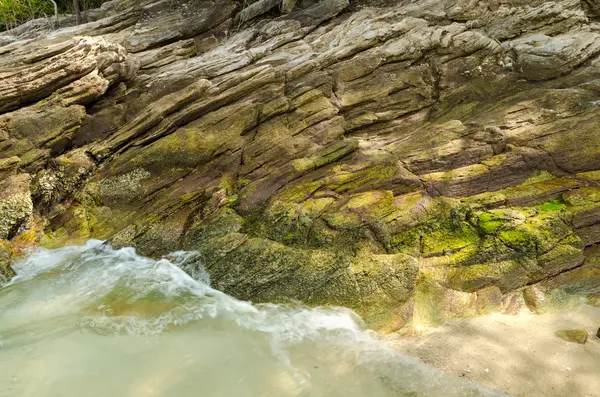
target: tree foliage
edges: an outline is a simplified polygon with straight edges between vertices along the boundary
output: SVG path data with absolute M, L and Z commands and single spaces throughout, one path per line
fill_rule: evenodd
M 43 17 L 52 17 L 54 14 L 54 6 L 51 0 L 0 0 L 0 31 L 10 29 L 32 19 Z M 73 0 L 55 0 L 58 6 L 59 12 L 64 13 L 73 13 Z M 83 10 L 99 6 L 104 1 L 100 0 L 79 0 Z

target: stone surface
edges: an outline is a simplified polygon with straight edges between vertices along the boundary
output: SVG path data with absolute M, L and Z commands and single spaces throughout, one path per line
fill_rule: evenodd
M 10 265 L 11 260 L 12 256 L 12 252 L 9 246 L 3 242 L 0 245 L 0 283 L 6 282 L 15 275 L 15 274 Z
M 3 55 L 0 85 L 0 112 L 13 110 L 45 98 L 63 105 L 80 104 L 87 104 L 103 95 L 111 84 L 123 78 L 131 77 L 137 69 L 137 62 L 127 56 L 126 52 L 120 45 L 109 42 L 103 38 L 83 37 L 61 43 L 52 51 L 47 47 L 39 48 L 37 52 L 25 51 L 21 48 L 6 51 Z
M 32 216 L 33 209 L 33 205 L 30 194 L 29 187 L 30 176 L 27 174 L 17 174 L 9 177 L 0 182 L 0 239 L 8 239 L 14 237 L 25 226 Z
M 583 344 L 587 343 L 588 335 L 587 331 L 583 330 L 562 330 L 556 332 L 556 336 L 568 342 Z
M 0 174 L 2 178 L 0 239 L 13 240 L 31 228 L 31 218 L 39 218 L 44 231 L 26 236 L 50 247 L 92 238 L 110 239 L 114 245 L 132 245 L 142 254 L 156 256 L 180 249 L 197 250 L 216 287 L 239 298 L 257 301 L 302 300 L 310 304 L 340 304 L 356 309 L 375 328 L 393 330 L 412 324 L 433 324 L 450 318 L 516 310 L 525 304 L 535 311 L 544 310 L 543 295 L 557 288 L 583 294 L 600 294 L 600 189 L 600 137 L 596 131 L 600 116 L 600 30 L 593 20 L 599 9 L 593 2 L 559 0 L 546 2 L 442 0 L 419 2 L 323 0 L 245 3 L 241 1 L 156 2 L 141 0 L 126 4 L 116 1 L 105 3 L 94 21 L 49 32 L 35 22 L 0 38 Z M 199 271 L 197 264 L 185 269 L 192 274 Z

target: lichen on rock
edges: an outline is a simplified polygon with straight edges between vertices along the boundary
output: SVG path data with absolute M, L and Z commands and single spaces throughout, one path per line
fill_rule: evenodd
M 0 182 L 0 239 L 10 239 L 25 228 L 33 213 L 33 204 L 29 190 L 29 184 L 30 176 L 27 174 L 14 175 Z
M 12 278 L 15 274 L 14 270 L 10 267 L 12 256 L 12 251 L 8 245 L 4 241 L 0 241 L 0 283 L 6 282 Z
M 583 330 L 562 330 L 556 332 L 556 336 L 568 342 L 572 342 L 581 344 L 585 344 L 588 339 L 588 335 L 587 331 Z
M 96 238 L 109 239 L 116 246 L 134 246 L 140 253 L 157 257 L 182 249 L 198 252 L 198 261 L 185 270 L 198 275 L 204 265 L 215 286 L 239 298 L 262 302 L 298 299 L 313 305 L 345 305 L 361 313 L 372 327 L 388 330 L 419 324 L 434 324 L 451 318 L 527 308 L 543 312 L 545 304 L 531 291 L 597 294 L 600 234 L 599 145 L 600 39 L 593 20 L 599 9 L 589 2 L 503 2 L 491 5 L 463 0 L 424 2 L 365 1 L 350 3 L 346 0 L 241 2 L 208 0 L 174 8 L 163 2 L 142 1 L 131 9 L 115 3 L 97 12 L 103 19 L 43 35 L 18 28 L 10 38 L 0 35 L 0 240 L 12 239 L 29 227 L 33 216 L 41 226 L 40 245 L 55 246 Z

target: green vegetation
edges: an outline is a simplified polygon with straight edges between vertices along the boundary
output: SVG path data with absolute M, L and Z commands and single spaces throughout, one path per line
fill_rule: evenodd
M 50 0 L 0 0 L 0 31 L 10 30 L 23 23 L 36 18 L 49 17 L 54 16 L 54 3 Z M 73 13 L 75 0 L 55 0 L 58 12 L 63 13 Z M 83 10 L 99 7 L 105 0 L 79 0 L 80 9 Z
M 556 201 L 551 201 L 540 205 L 536 207 L 541 211 L 558 211 L 566 208 L 565 204 L 559 201 L 554 200 Z

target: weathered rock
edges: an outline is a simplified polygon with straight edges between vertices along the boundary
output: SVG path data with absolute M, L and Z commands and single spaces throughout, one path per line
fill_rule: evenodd
M 515 310 L 524 305 L 543 312 L 542 294 L 556 289 L 583 294 L 599 293 L 600 161 L 597 128 L 600 115 L 600 43 L 597 25 L 589 20 L 597 14 L 596 4 L 574 0 L 474 2 L 467 0 L 404 2 L 368 0 L 350 4 L 347 0 L 252 2 L 206 0 L 173 7 L 172 2 L 141 0 L 130 8 L 112 1 L 98 11 L 105 18 L 22 42 L 45 32 L 41 26 L 28 33 L 21 29 L 0 48 L 0 169 L 5 216 L 0 238 L 10 238 L 23 229 L 33 214 L 46 220 L 42 244 L 53 246 L 96 238 L 111 239 L 114 245 L 134 245 L 142 254 L 158 256 L 180 249 L 197 251 L 215 286 L 238 297 L 258 301 L 300 299 L 310 304 L 337 304 L 352 307 L 378 328 L 392 330 L 411 323 L 432 324 L 454 317 Z
M 248 21 L 269 11 L 280 4 L 282 0 L 259 0 L 254 2 L 247 7 L 242 10 L 236 17 L 240 24 Z
M 84 120 L 85 108 L 79 105 L 68 106 L 56 105 L 44 106 L 36 105 L 23 108 L 0 116 L 0 126 L 7 134 L 6 139 L 0 142 L 0 147 L 2 151 L 2 156 L 20 156 L 19 166 L 31 172 L 35 172 L 42 168 L 48 159 L 61 153 L 69 146 L 69 142 Z
M 4 241 L 0 241 L 0 283 L 7 281 L 15 275 L 14 271 L 10 265 L 11 263 L 12 253 L 10 248 Z
M 172 44 L 152 50 L 146 51 L 140 54 L 141 69 L 151 69 L 167 65 L 181 59 L 191 58 L 196 55 L 197 51 L 193 38 L 188 40 L 182 40 Z
M 600 51 L 600 35 L 589 32 L 579 32 L 551 37 L 540 34 L 527 36 L 511 42 L 511 47 L 515 49 L 518 61 L 516 66 L 523 77 L 530 80 L 543 80 L 557 77 L 568 72 L 595 55 Z
M 6 158 L 0 159 L 0 179 L 3 180 L 11 176 L 16 174 L 20 159 L 16 156 Z
M 0 102 L 0 113 L 15 109 L 47 97 L 56 92 L 52 101 L 61 102 L 86 104 L 96 99 L 106 91 L 110 85 L 121 79 L 132 77 L 138 66 L 134 60 L 128 57 L 125 51 L 120 45 L 109 42 L 102 38 L 88 38 L 75 39 L 70 42 L 62 43 L 55 49 L 58 53 L 54 54 L 46 49 L 46 53 L 28 53 L 20 56 L 6 57 L 8 62 L 0 63 Z
M 556 332 L 556 336 L 557 336 L 566 341 L 575 343 L 584 344 L 588 341 L 588 335 L 587 331 L 583 330 L 562 330 Z
M 528 286 L 523 291 L 523 296 L 526 304 L 531 311 L 538 314 L 542 312 L 542 307 L 546 298 L 544 292 L 539 289 L 538 287 L 534 286 Z
M 0 240 L 9 239 L 15 235 L 25 227 L 32 216 L 33 210 L 33 205 L 29 190 L 30 174 L 17 174 L 0 181 Z

